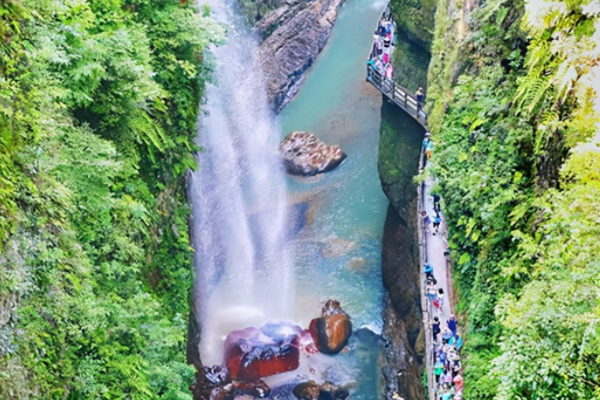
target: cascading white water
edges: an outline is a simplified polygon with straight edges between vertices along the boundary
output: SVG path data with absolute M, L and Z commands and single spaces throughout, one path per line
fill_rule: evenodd
M 203 106 L 198 143 L 204 150 L 197 155 L 199 169 L 190 178 L 190 197 L 193 209 L 192 230 L 196 266 L 195 303 L 201 326 L 200 355 L 205 366 L 223 363 L 223 344 L 225 337 L 230 331 L 251 326 L 259 327 L 269 320 L 292 318 L 294 297 L 292 254 L 286 239 L 287 213 L 287 194 L 284 173 L 277 155 L 280 138 L 280 132 L 270 109 L 261 70 L 257 38 L 235 17 L 231 17 L 226 5 L 212 4 L 212 9 L 224 23 L 235 21 L 236 26 L 230 25 L 227 44 L 212 50 L 218 64 L 211 84 L 206 91 L 207 104 Z

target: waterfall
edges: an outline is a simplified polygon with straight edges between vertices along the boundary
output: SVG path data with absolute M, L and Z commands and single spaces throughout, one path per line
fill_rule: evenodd
M 286 238 L 287 214 L 287 194 L 285 176 L 277 154 L 280 138 L 280 130 L 270 109 L 262 73 L 257 39 L 238 18 L 227 16 L 227 10 L 212 7 L 219 19 L 237 23 L 228 27 L 228 43 L 212 50 L 218 64 L 211 83 L 206 90 L 206 99 L 199 125 L 198 143 L 203 149 L 197 156 L 199 171 L 191 173 L 189 195 L 192 206 L 192 235 L 195 252 L 195 305 L 201 328 L 200 354 L 204 365 L 222 364 L 223 360 L 223 340 L 230 331 L 251 326 L 259 327 L 269 320 L 292 318 L 294 301 L 292 252 Z

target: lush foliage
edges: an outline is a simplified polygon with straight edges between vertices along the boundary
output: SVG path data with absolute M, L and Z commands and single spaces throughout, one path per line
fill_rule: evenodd
M 188 208 L 185 199 L 184 172 L 195 165 L 193 160 L 195 126 L 206 68 L 202 48 L 220 36 L 220 29 L 186 2 L 166 0 L 35 0 L 11 1 L 2 2 L 0 38 L 0 242 L 0 399 L 185 399 L 194 373 L 185 361 L 185 340 L 189 292 L 192 280 L 191 253 L 187 231 Z
M 598 342 L 600 309 L 598 234 L 600 155 L 594 145 L 578 145 L 597 133 L 598 109 L 597 67 L 600 56 L 598 45 L 600 4 L 596 1 L 574 1 L 560 2 L 533 1 L 524 5 L 517 1 L 490 1 L 471 15 L 470 35 L 460 42 L 455 40 L 460 23 L 447 34 L 444 29 L 437 31 L 429 79 L 435 91 L 429 91 L 435 145 L 433 173 L 439 178 L 446 204 L 446 215 L 450 226 L 455 276 L 461 295 L 460 309 L 467 327 L 465 393 L 468 399 L 600 399 L 600 347 Z M 464 73 L 454 83 L 456 70 Z
M 390 3 L 393 15 L 396 20 L 399 27 L 405 34 L 408 34 L 410 39 L 424 48 L 428 48 L 428 46 L 432 41 L 434 30 L 434 17 L 437 4 L 437 0 L 391 0 Z

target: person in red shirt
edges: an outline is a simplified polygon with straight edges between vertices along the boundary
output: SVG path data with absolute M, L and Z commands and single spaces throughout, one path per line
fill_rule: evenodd
M 464 381 L 462 375 L 456 375 L 456 376 L 453 380 L 455 388 L 455 393 L 462 393 L 464 384 Z

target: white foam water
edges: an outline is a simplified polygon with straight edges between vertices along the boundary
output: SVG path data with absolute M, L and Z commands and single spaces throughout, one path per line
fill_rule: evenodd
M 223 363 L 223 345 L 225 337 L 230 331 L 251 326 L 259 327 L 271 319 L 289 319 L 293 313 L 294 292 L 293 283 L 293 256 L 286 239 L 287 213 L 287 193 L 284 172 L 276 152 L 279 145 L 280 131 L 269 106 L 263 77 L 261 72 L 257 38 L 230 12 L 236 7 L 226 4 L 212 4 L 212 10 L 222 22 L 230 23 L 228 43 L 212 50 L 217 62 L 213 85 L 209 84 L 206 91 L 207 102 L 200 119 L 198 143 L 204 150 L 197 155 L 199 170 L 190 176 L 189 196 L 192 204 L 192 238 L 195 251 L 195 304 L 201 327 L 200 355 L 205 366 Z

